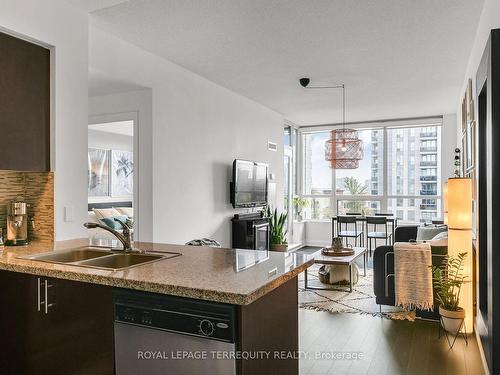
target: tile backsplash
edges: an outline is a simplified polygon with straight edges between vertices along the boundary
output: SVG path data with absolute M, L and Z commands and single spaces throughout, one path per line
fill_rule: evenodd
M 34 220 L 35 224 L 34 230 L 29 224 L 29 237 L 31 241 L 54 242 L 54 177 L 52 172 L 29 172 L 7 171 L 0 171 L 0 226 L 4 231 L 4 236 L 6 236 L 6 227 L 7 205 L 18 197 L 22 197 L 29 204 L 28 211 L 29 218 Z

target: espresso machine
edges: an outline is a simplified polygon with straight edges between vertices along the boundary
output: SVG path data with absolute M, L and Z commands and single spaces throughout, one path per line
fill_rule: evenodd
M 5 242 L 5 246 L 20 246 L 28 244 L 28 225 L 27 204 L 18 198 L 16 201 L 12 202 L 8 205 L 7 214 L 7 236 Z

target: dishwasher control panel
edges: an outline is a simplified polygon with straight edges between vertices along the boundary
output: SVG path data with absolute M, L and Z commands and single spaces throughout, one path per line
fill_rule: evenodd
M 166 296 L 161 299 L 153 299 L 149 301 L 138 299 L 123 298 L 115 300 L 114 307 L 116 322 L 136 325 L 194 336 L 203 337 L 228 342 L 235 342 L 236 329 L 235 322 L 235 311 L 233 306 L 220 304 L 209 303 L 193 300 L 187 300 Z

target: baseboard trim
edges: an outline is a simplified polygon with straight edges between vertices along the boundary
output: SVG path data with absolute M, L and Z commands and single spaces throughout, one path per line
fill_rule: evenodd
M 303 247 L 306 246 L 302 243 L 297 243 L 289 245 L 288 249 L 286 250 L 289 251 L 294 251 L 298 250 Z
M 307 241 L 305 246 L 322 247 L 326 247 L 330 245 L 330 243 L 326 241 Z

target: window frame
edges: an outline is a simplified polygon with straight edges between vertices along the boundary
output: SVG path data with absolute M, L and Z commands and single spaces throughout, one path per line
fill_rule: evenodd
M 436 141 L 436 160 L 437 164 L 435 168 L 440 170 L 435 176 L 442 182 L 442 158 L 443 134 L 443 121 L 442 117 L 434 117 L 436 118 L 410 120 L 379 122 L 371 122 L 352 124 L 346 125 L 350 128 L 358 130 L 372 130 L 379 129 L 383 131 L 383 162 L 382 194 L 378 195 L 355 195 L 349 196 L 336 194 L 336 169 L 331 169 L 332 188 L 330 194 L 304 194 L 305 185 L 304 162 L 305 152 L 303 140 L 305 134 L 325 132 L 340 128 L 340 124 L 316 126 L 306 126 L 298 128 L 297 137 L 297 194 L 302 198 L 330 198 L 330 202 L 334 216 L 339 201 L 345 200 L 358 201 L 378 201 L 380 205 L 380 212 L 387 212 L 389 199 L 413 199 L 417 200 L 428 199 L 435 199 L 440 203 L 438 213 L 443 213 L 443 209 L 442 188 L 438 188 L 438 194 L 434 195 L 428 195 L 406 194 L 407 195 L 388 194 L 389 190 L 388 167 L 388 156 L 389 151 L 387 146 L 388 136 L 388 130 L 393 129 L 440 127 L 439 133 L 440 142 Z M 415 152 L 419 152 L 422 141 L 421 139 L 419 143 L 415 143 Z M 307 221 L 330 221 L 325 219 L 304 219 Z M 395 213 L 398 207 L 393 207 Z

